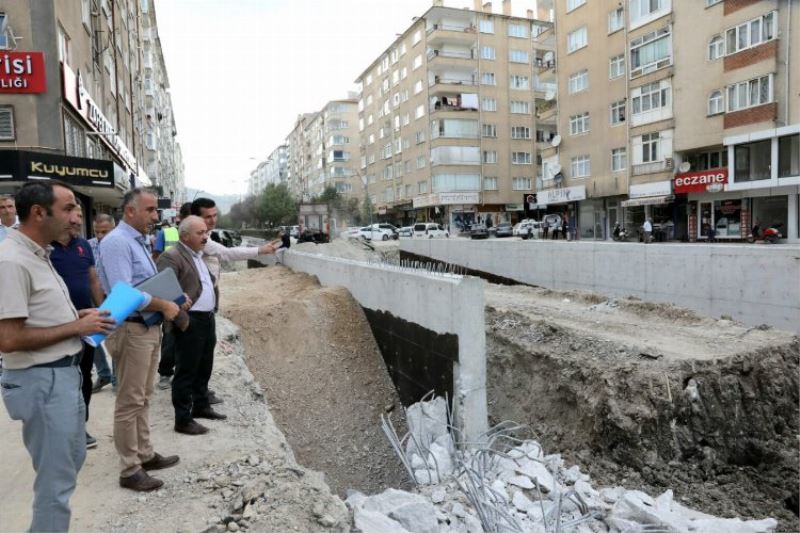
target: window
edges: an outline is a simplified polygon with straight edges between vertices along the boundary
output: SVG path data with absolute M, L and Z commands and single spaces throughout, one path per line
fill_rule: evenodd
M 416 132 L 415 138 L 416 142 L 416 144 L 420 144 L 426 141 L 426 134 L 424 130 L 419 130 L 421 131 Z
M 627 165 L 627 158 L 626 147 L 612 149 L 611 154 L 611 171 L 620 171 L 625 169 Z
M 651 32 L 631 41 L 631 78 L 649 73 L 664 67 L 669 66 L 672 62 L 671 37 L 671 30 L 668 25 L 656 31 Z
M 609 79 L 615 79 L 620 77 L 625 74 L 625 56 L 626 55 L 623 54 L 610 58 L 609 63 Z
M 0 106 L 0 140 L 15 140 L 15 133 L 14 122 L 13 107 L 9 106 Z
M 518 24 L 508 23 L 508 34 L 510 37 L 527 38 L 528 36 L 528 26 L 524 24 Z
M 425 115 L 425 112 L 424 105 L 418 105 L 415 111 L 415 119 L 419 119 Z
M 487 138 L 497 138 L 497 132 L 496 125 L 492 124 L 482 124 L 481 133 L 482 133 L 482 137 Z
M 571 177 L 576 178 L 580 178 L 587 177 L 591 174 L 590 167 L 590 156 L 586 155 L 582 155 L 571 158 Z
M 531 137 L 530 128 L 525 126 L 511 126 L 511 135 L 512 139 L 530 139 Z
M 517 50 L 513 49 L 509 51 L 509 61 L 516 63 L 529 63 L 529 56 L 527 51 L 523 50 Z
M 587 28 L 588 27 L 584 26 L 572 32 L 567 35 L 567 50 L 569 54 L 583 47 L 587 46 L 588 42 L 587 32 Z
M 586 3 L 586 0 L 567 0 L 567 12 L 569 12 Z
M 427 193 L 428 189 L 428 182 L 426 181 L 422 181 L 418 182 L 418 194 L 422 194 Z
M 423 89 L 423 82 L 419 79 L 414 85 L 414 93 L 415 95 L 420 93 Z
M 408 72 L 407 67 L 402 67 L 400 73 L 400 79 L 403 80 L 407 78 Z
M 82 22 L 87 31 L 91 33 L 91 9 L 90 0 L 81 0 L 81 16 Z
M 455 138 L 478 138 L 478 121 L 474 120 L 454 119 L 445 119 L 441 120 L 435 120 L 431 122 L 432 139 L 444 137 Z
M 725 0 L 705 0 L 706 6 L 707 7 L 709 7 L 718 4 Z
M 774 29 L 776 25 L 777 12 L 771 12 L 762 16 L 739 25 L 726 31 L 726 52 L 728 55 L 733 54 L 745 49 L 750 48 L 771 40 L 775 38 L 775 33 Z
M 728 149 L 726 147 L 720 150 L 715 150 L 696 153 L 688 154 L 686 159 L 691 165 L 693 171 L 698 171 L 728 167 Z
M 514 177 L 512 180 L 512 190 L 519 191 L 525 191 L 531 189 L 531 178 L 527 177 Z
M 721 35 L 714 35 L 710 40 L 708 46 L 708 59 L 712 61 L 718 59 L 723 56 L 725 52 L 724 45 L 724 41 Z
M 513 75 L 510 78 L 510 88 L 513 89 L 525 90 L 529 89 L 529 76 Z
M 459 173 L 457 174 L 437 174 L 432 177 L 432 192 L 459 191 L 476 191 L 480 190 L 481 180 L 480 174 Z
M 623 123 L 625 120 L 626 103 L 625 100 L 619 100 L 621 101 L 613 102 L 610 106 L 610 121 L 611 125 L 615 125 Z
M 58 46 L 59 60 L 63 63 L 67 65 L 71 65 L 71 47 L 70 38 L 62 27 L 59 24 L 58 29 Z
M 757 181 L 771 179 L 771 147 L 772 141 L 769 139 L 761 141 L 734 146 L 734 156 L 735 182 L 742 182 Z
M 800 133 L 788 136 L 780 137 L 778 141 L 778 177 L 781 178 L 796 176 L 800 176 Z
M 647 163 L 661 160 L 660 159 L 659 148 L 659 142 L 660 136 L 658 132 L 642 135 L 642 162 Z
M 624 11 L 623 7 L 619 7 L 612 11 L 608 13 L 608 33 L 610 34 L 615 32 L 621 29 L 624 25 Z
M 491 191 L 497 190 L 497 177 L 490 177 L 484 176 L 483 181 L 483 186 L 484 190 L 493 190 Z
M 75 121 L 69 116 L 65 114 L 63 118 L 64 129 L 65 147 L 66 155 L 72 156 L 83 157 L 85 154 L 85 148 L 86 146 L 84 129 Z M 153 134 L 147 133 L 148 137 Z
M 417 157 L 416 166 L 417 169 L 421 169 L 425 168 L 426 164 L 426 157 L 423 155 L 421 155 Z
M 709 116 L 725 112 L 724 111 L 724 104 L 723 93 L 719 90 L 715 90 L 710 93 L 708 97 L 708 104 L 707 113 Z
M 524 101 L 510 101 L 510 113 L 526 114 L 530 114 L 530 102 Z
M 497 103 L 496 99 L 492 98 L 481 98 L 481 109 L 484 111 L 497 111 Z
M 484 150 L 482 153 L 482 162 L 485 164 L 497 164 L 497 152 L 494 150 Z
M 484 72 L 481 79 L 481 83 L 485 85 L 496 85 L 496 83 L 495 74 L 491 72 Z
M 773 92 L 772 83 L 772 74 L 732 85 L 728 87 L 727 94 L 728 99 L 727 106 L 728 112 L 739 110 L 768 103 L 772 101 Z
M 512 154 L 512 164 L 531 164 L 531 156 L 530 152 L 518 152 L 514 151 Z
M 412 41 L 412 47 L 420 42 L 422 37 L 421 30 L 419 30 L 414 33 Z
M 482 46 L 481 49 L 481 59 L 488 60 L 496 60 L 496 52 L 494 47 L 490 46 Z
M 586 112 L 581 114 L 570 116 L 570 134 L 575 135 L 585 133 L 589 131 L 589 114 L 590 113 Z
M 645 23 L 656 19 L 663 15 L 667 14 L 671 8 L 671 0 L 630 0 L 630 20 L 632 28 L 637 27 Z
M 494 34 L 494 28 L 493 21 L 488 19 L 483 19 L 479 21 L 479 30 L 481 33 Z
M 569 94 L 573 94 L 588 89 L 588 71 L 584 69 L 585 70 L 580 71 L 569 76 L 568 84 L 568 88 Z
M 670 106 L 670 88 L 667 80 L 660 82 L 656 82 L 644 85 L 632 91 L 632 114 L 644 113 L 655 109 Z

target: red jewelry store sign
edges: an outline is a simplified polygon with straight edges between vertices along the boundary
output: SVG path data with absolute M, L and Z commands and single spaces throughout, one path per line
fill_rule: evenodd
M 676 174 L 674 178 L 674 187 L 673 189 L 675 194 L 711 192 L 721 192 L 728 183 L 728 168 L 718 168 L 709 170 Z
M 15 52 L 9 51 L 0 53 L 0 93 L 25 93 L 30 94 L 46 92 L 46 70 L 43 52 Z

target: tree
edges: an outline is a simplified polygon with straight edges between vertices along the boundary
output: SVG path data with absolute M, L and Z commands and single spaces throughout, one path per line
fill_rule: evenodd
M 362 213 L 361 213 L 364 223 L 370 223 L 372 220 L 373 209 L 373 205 L 369 195 L 366 195 L 362 204 Z
M 292 196 L 286 184 L 268 184 L 260 198 L 260 204 L 258 210 L 259 218 L 270 226 L 273 227 L 281 225 L 291 225 L 297 220 L 298 214 L 298 206 L 296 201 Z

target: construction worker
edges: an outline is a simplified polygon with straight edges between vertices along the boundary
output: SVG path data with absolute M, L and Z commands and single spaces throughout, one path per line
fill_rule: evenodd
M 184 203 L 181 207 L 174 226 L 170 225 L 168 221 L 163 222 L 162 229 L 158 232 L 152 254 L 155 260 L 163 252 L 175 246 L 179 241 L 179 232 L 177 226 L 180 224 L 181 220 L 190 214 L 191 203 Z

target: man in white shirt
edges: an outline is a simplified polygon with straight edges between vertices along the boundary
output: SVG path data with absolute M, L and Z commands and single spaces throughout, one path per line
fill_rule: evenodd
M 13 197 L 9 195 L 0 195 L 0 241 L 4 240 L 8 234 L 8 229 L 16 227 L 16 210 L 15 201 Z
M 643 224 L 644 238 L 644 243 L 647 244 L 651 242 L 653 228 L 651 219 L 647 218 Z

